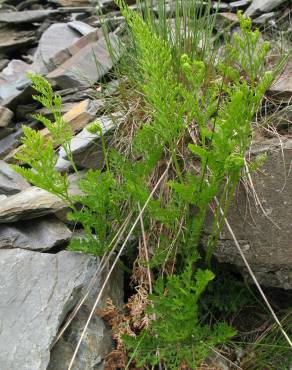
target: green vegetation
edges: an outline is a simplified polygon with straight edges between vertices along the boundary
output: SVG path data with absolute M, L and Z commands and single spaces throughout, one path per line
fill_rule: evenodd
M 201 23 L 192 22 L 191 6 L 185 5 L 182 18 L 177 15 L 182 9 L 174 6 L 176 24 L 174 35 L 170 37 L 169 25 L 164 22 L 166 9 L 160 7 L 157 23 L 149 10 L 151 6 L 141 9 L 144 19 L 136 12 L 131 11 L 122 0 L 116 0 L 128 24 L 128 37 L 132 39 L 130 58 L 134 61 L 132 70 L 125 76 L 127 87 L 119 102 L 119 108 L 127 111 L 133 96 L 140 101 L 118 130 L 122 137 L 128 137 L 130 149 L 124 150 L 118 145 L 105 151 L 106 162 L 104 170 L 89 171 L 82 179 L 74 162 L 70 147 L 72 132 L 60 114 L 62 102 L 60 96 L 54 93 L 49 83 L 42 76 L 30 75 L 33 85 L 38 94 L 34 97 L 54 115 L 52 121 L 39 115 L 35 117 L 49 130 L 50 138 L 25 126 L 21 149 L 15 158 L 24 165 L 14 165 L 15 169 L 32 183 L 58 196 L 71 208 L 70 219 L 83 225 L 84 234 L 70 243 L 70 249 L 102 256 L 110 251 L 111 241 L 127 216 L 131 215 L 129 226 L 147 200 L 151 199 L 141 219 L 141 228 L 135 227 L 134 235 L 139 247 L 132 278 L 137 290 L 136 299 L 142 290 L 148 293 L 143 301 L 138 323 L 132 328 L 131 337 L 118 325 L 120 345 L 125 346 L 131 361 L 139 368 L 161 364 L 167 369 L 189 368 L 196 369 L 214 347 L 227 341 L 237 332 L 225 323 L 208 319 L 209 301 L 220 311 L 236 310 L 237 304 L 221 303 L 219 297 L 208 293 L 208 285 L 214 278 L 212 267 L 212 254 L 239 180 L 246 165 L 245 154 L 250 144 L 252 132 L 251 123 L 263 96 L 273 79 L 272 72 L 264 72 L 263 64 L 270 45 L 259 42 L 259 31 L 251 31 L 251 21 L 238 14 L 241 30 L 226 47 L 222 59 L 211 63 L 212 21 L 207 28 L 208 10 L 197 9 Z M 79 179 L 79 186 L 83 195 L 70 196 L 68 174 L 55 171 L 57 159 L 55 149 L 62 145 Z M 201 234 L 209 208 L 213 209 L 213 228 L 207 244 L 205 256 L 198 255 Z M 90 131 L 102 135 L 98 121 L 89 126 Z M 161 178 L 161 173 L 166 173 L 152 197 L 152 188 Z M 257 163 L 248 163 L 249 171 L 257 167 Z M 125 62 L 119 65 L 125 74 Z M 131 123 L 133 135 L 127 132 Z M 202 47 L 197 45 L 204 35 Z M 132 298 L 127 308 L 136 300 Z M 218 205 L 212 202 L 218 197 Z M 183 25 L 185 33 L 180 32 Z

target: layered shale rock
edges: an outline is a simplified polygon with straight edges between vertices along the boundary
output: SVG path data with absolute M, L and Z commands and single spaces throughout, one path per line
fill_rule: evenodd
M 266 286 L 279 287 L 292 290 L 292 247 L 291 240 L 292 220 L 291 216 L 292 204 L 292 173 L 291 169 L 292 157 L 292 139 L 270 139 L 253 145 L 251 153 L 253 157 L 266 154 L 267 158 L 260 170 L 252 174 L 252 183 L 254 188 L 250 188 L 251 184 L 246 188 L 241 187 L 229 212 L 228 219 L 247 259 L 260 283 Z M 225 227 L 221 234 L 218 246 L 214 253 L 220 262 L 235 264 L 248 278 L 249 275 L 228 231 Z
M 82 289 L 86 286 L 96 270 L 97 264 L 95 258 L 77 253 L 65 252 L 54 254 L 46 254 L 18 249 L 0 250 L 0 294 L 1 298 L 0 311 L 0 325 L 1 329 L 0 336 L 0 368 L 4 370 L 46 370 L 49 363 L 52 343 L 60 326 L 68 313 L 74 306 L 82 294 Z

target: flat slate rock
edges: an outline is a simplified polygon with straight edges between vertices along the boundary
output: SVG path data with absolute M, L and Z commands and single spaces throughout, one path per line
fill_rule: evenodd
M 0 161 L 0 194 L 8 195 L 12 195 L 30 187 L 30 184 L 19 174 L 12 169 L 10 165 L 8 165 L 5 161 L 1 160 Z
M 45 74 L 53 70 L 57 67 L 53 61 L 53 57 L 59 52 L 65 49 L 71 45 L 81 37 L 81 34 L 67 25 L 66 23 L 54 23 L 43 33 L 39 41 L 38 47 L 34 57 L 35 61 L 34 63 L 34 67 L 37 72 Z
M 251 4 L 247 9 L 244 14 L 249 17 L 253 17 L 261 14 L 264 13 L 270 12 L 279 6 L 285 3 L 287 1 L 285 0 L 253 0 Z
M 92 42 L 88 44 L 76 52 L 72 57 L 67 60 L 56 69 L 47 75 L 48 79 L 55 82 L 60 88 L 64 89 L 74 87 L 90 87 L 107 73 L 113 66 L 113 62 L 109 52 L 105 38 L 101 38 L 100 40 Z M 114 49 L 118 42 L 117 37 L 112 32 L 109 36 L 109 39 Z
M 1 298 L 0 309 L 0 370 L 47 370 L 50 359 L 50 350 L 59 328 L 68 313 L 82 296 L 82 288 L 86 287 L 97 267 L 96 259 L 91 256 L 78 253 L 63 251 L 56 254 L 46 254 L 18 249 L 0 250 L 0 294 Z
M 70 146 L 73 157 L 75 163 L 79 168 L 94 169 L 101 169 L 104 165 L 104 156 L 100 134 L 92 133 L 88 131 L 86 127 L 71 140 Z M 96 120 L 100 125 L 106 143 L 109 137 L 109 133 L 113 130 L 116 124 L 112 118 L 107 116 L 102 116 Z M 63 160 L 68 160 L 68 159 L 63 148 L 59 150 L 60 160 L 57 164 L 60 168 L 62 162 L 64 164 Z
M 30 23 L 43 21 L 45 19 L 50 15 L 58 13 L 58 11 L 56 10 L 44 9 L 42 10 L 31 10 L 11 12 L 6 12 L 0 13 L 0 23 L 11 24 L 15 24 Z
M 26 76 L 28 71 L 32 70 L 32 66 L 26 63 L 21 60 L 14 59 L 10 61 L 10 62 L 6 68 L 4 68 L 0 74 L 0 100 L 8 100 L 13 98 L 21 94 L 24 89 L 31 83 Z
M 4 223 L 13 222 L 20 220 L 31 219 L 43 216 L 48 214 L 52 214 L 65 208 L 65 204 L 56 196 L 42 189 L 35 187 L 30 187 L 14 195 L 10 196 L 5 199 L 0 201 L 0 223 Z
M 72 233 L 68 227 L 62 222 L 55 218 L 43 218 L 43 219 L 31 221 L 26 221 L 11 225 L 0 225 L 0 249 L 8 249 L 17 248 L 38 251 L 46 251 L 51 249 L 70 240 Z
M 3 27 L 1 28 L 0 37 L 0 52 L 2 53 L 6 53 L 8 54 L 15 51 L 27 46 L 31 44 L 35 41 L 36 38 L 34 32 L 30 31 L 17 30 L 17 29 L 9 27 Z

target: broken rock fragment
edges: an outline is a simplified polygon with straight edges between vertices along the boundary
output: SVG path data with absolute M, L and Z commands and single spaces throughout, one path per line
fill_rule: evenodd
M 8 195 L 12 195 L 30 187 L 29 183 L 20 175 L 11 168 L 5 161 L 1 160 L 0 161 L 0 194 Z
M 104 155 L 101 140 L 100 133 L 92 133 L 85 127 L 82 131 L 75 136 L 71 141 L 70 146 L 75 164 L 80 168 L 93 169 L 102 168 L 104 164 Z M 115 123 L 111 117 L 103 116 L 96 120 L 100 125 L 102 131 L 102 135 L 104 135 L 105 142 L 107 142 L 109 132 L 115 127 Z M 61 159 L 69 160 L 68 159 L 63 148 L 61 148 L 59 154 Z
M 109 52 L 107 42 L 105 38 L 102 38 L 97 41 L 89 43 L 85 46 L 77 51 L 72 57 L 67 60 L 56 69 L 47 75 L 48 79 L 52 80 L 60 87 L 64 89 L 74 87 L 87 87 L 91 86 L 106 74 L 113 66 L 113 61 Z M 112 33 L 107 36 L 114 50 L 115 49 L 117 55 L 118 41 L 117 36 Z
M 286 0 L 253 0 L 248 8 L 245 12 L 244 14 L 248 17 L 253 17 L 259 15 L 263 13 L 269 12 L 286 2 Z
M 51 249 L 70 240 L 72 234 L 69 228 L 62 222 L 55 218 L 43 218 L 33 222 L 29 221 L 25 221 L 15 224 L 0 225 L 0 249 L 7 249 L 16 248 L 40 251 L 46 251 Z
M 21 94 L 24 89 L 31 83 L 26 76 L 27 72 L 31 70 L 31 66 L 21 60 L 13 59 L 15 60 L 11 60 L 7 67 L 3 69 L 0 75 L 0 100 L 8 100 Z
M 4 370 L 47 370 L 50 358 L 50 351 L 58 330 L 66 316 L 82 296 L 82 289 L 86 288 L 97 267 L 97 260 L 92 256 L 64 251 L 54 254 L 48 254 L 18 249 L 2 250 L 0 252 L 0 294 L 1 298 L 0 313 L 0 325 L 1 329 L 0 336 L 0 368 Z
M 83 36 L 94 31 L 94 28 L 80 21 L 74 21 L 67 23 L 53 23 L 41 36 L 37 50 L 34 57 L 34 70 L 40 73 L 45 74 L 55 69 L 65 60 L 71 56 L 67 49 Z M 58 60 L 59 59 L 54 57 L 61 52 L 63 56 L 65 53 L 65 58 Z
M 52 214 L 60 210 L 65 208 L 65 204 L 56 196 L 42 189 L 35 187 L 30 187 L 14 195 L 10 196 L 5 199 L 0 201 L 0 223 L 13 222 L 19 220 L 31 219 L 34 218 L 49 214 Z

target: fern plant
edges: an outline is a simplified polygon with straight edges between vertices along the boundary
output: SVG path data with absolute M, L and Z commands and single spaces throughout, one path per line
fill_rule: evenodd
M 258 45 L 258 32 L 251 31 L 251 23 L 239 14 L 242 35 L 235 36 L 234 44 L 227 45 L 226 59 L 214 67 L 211 74 L 205 62 L 185 53 L 178 57 L 167 40 L 138 14 L 130 10 L 122 0 L 116 0 L 127 22 L 136 46 L 133 56 L 139 77 L 136 88 L 143 102 L 144 115 L 148 117 L 147 123 L 136 128 L 131 144 L 133 149 L 131 157 L 116 149 L 109 150 L 104 171 L 89 171 L 83 179 L 75 166 L 70 148 L 72 132 L 60 114 L 61 99 L 43 77 L 31 75 L 33 86 L 39 94 L 34 98 L 53 113 L 54 122 L 40 116 L 36 116 L 46 127 L 50 136 L 25 128 L 21 147 L 16 158 L 27 166 L 13 166 L 16 170 L 34 184 L 55 194 L 65 201 L 71 209 L 70 219 L 80 223 L 84 230 L 83 236 L 71 243 L 70 248 L 101 256 L 108 251 L 115 227 L 121 225 L 127 210 L 136 215 L 151 194 L 151 185 L 162 168 L 169 168 L 167 180 L 160 186 L 143 214 L 143 237 L 136 227 L 135 234 L 138 239 L 146 240 L 149 258 L 145 260 L 145 252 L 139 256 L 139 264 L 149 269 L 150 280 L 146 285 L 148 290 L 154 282 L 154 293 L 149 296 L 150 304 L 146 316 L 151 318 L 149 326 L 141 325 L 136 338 L 124 337 L 124 342 L 138 366 L 156 365 L 160 360 L 169 368 L 175 369 L 184 365 L 194 369 L 207 355 L 211 347 L 228 340 L 235 332 L 225 324 L 208 325 L 202 321 L 199 313 L 200 297 L 214 276 L 210 269 L 198 270 L 198 247 L 207 211 L 216 196 L 219 200 L 219 206 L 215 207 L 213 229 L 207 247 L 206 261 L 210 267 L 213 250 L 245 163 L 245 154 L 251 139 L 251 121 L 265 92 L 272 80 L 272 74 L 263 72 L 263 61 L 268 49 L 267 44 Z M 54 149 L 62 145 L 79 179 L 79 185 L 82 195 L 70 196 L 68 175 L 58 173 L 55 168 L 57 158 Z M 142 284 L 134 268 L 133 281 L 137 281 L 137 290 Z M 98 131 L 98 124 L 92 123 L 90 130 Z M 82 205 L 77 210 L 76 203 Z

